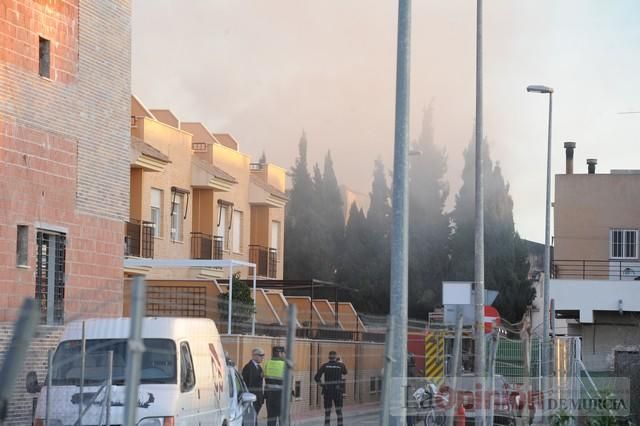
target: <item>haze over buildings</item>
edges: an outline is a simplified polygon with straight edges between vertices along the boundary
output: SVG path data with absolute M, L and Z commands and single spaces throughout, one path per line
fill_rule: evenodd
M 339 182 L 363 193 L 369 192 L 374 158 L 381 156 L 388 168 L 392 162 L 395 65 L 396 2 L 366 0 L 307 2 L 288 0 L 266 2 L 255 0 L 213 1 L 137 0 L 133 5 L 133 90 L 152 107 L 169 107 L 177 114 L 204 122 L 212 131 L 232 133 L 243 145 L 242 150 L 257 158 L 264 149 L 269 160 L 287 166 L 292 165 L 303 128 L 308 134 L 310 160 L 319 162 L 328 148 L 332 151 Z M 544 188 L 547 98 L 525 93 L 526 85 L 536 83 L 554 86 L 554 172 L 562 172 L 562 142 L 577 140 L 576 173 L 586 172 L 585 159 L 597 155 L 601 172 L 614 168 L 637 168 L 640 115 L 621 115 L 617 112 L 640 109 L 640 4 L 632 0 L 589 0 L 512 2 L 504 0 L 485 6 L 485 129 L 494 159 L 500 163 L 514 199 L 516 226 L 525 238 L 542 241 L 544 229 Z M 474 113 L 475 3 L 461 0 L 413 2 L 412 77 L 412 138 L 419 136 L 423 106 L 433 103 L 436 142 L 447 148 L 452 197 L 459 187 L 463 151 L 472 136 Z

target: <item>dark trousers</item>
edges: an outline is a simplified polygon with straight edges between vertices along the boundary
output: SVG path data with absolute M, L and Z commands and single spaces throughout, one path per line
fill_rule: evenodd
M 338 391 L 325 391 L 324 394 L 325 426 L 329 426 L 330 424 L 331 411 L 334 404 L 337 417 L 338 426 L 343 426 L 343 414 L 342 416 L 343 399 L 342 392 Z
M 282 390 L 270 390 L 266 392 L 265 391 L 268 420 L 267 423 L 268 426 L 276 426 L 279 421 L 281 406 L 281 402 Z

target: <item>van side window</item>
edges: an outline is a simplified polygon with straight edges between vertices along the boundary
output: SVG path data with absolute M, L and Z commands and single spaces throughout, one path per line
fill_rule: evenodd
M 228 376 L 229 386 L 229 397 L 232 398 L 233 398 L 234 394 L 234 381 L 233 376 L 231 370 L 231 368 L 229 368 Z
M 193 389 L 195 385 L 195 375 L 193 363 L 189 345 L 187 342 L 182 342 L 180 348 L 181 365 L 180 374 L 181 382 L 180 380 L 181 392 L 187 392 Z

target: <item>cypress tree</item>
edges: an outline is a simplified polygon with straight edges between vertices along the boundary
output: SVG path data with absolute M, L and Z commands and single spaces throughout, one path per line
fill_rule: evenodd
M 484 144 L 485 149 L 483 153 L 485 188 L 485 285 L 487 289 L 499 290 L 499 295 L 494 304 L 502 316 L 512 322 L 520 320 L 535 294 L 527 277 L 528 267 L 526 246 L 515 230 L 513 218 L 513 202 L 509 192 L 509 186 L 504 180 L 499 165 L 494 166 L 490 158 L 488 144 Z M 474 242 L 475 176 L 475 143 L 472 142 L 464 153 L 465 163 L 463 174 L 463 184 L 456 198 L 456 203 L 452 214 L 455 230 L 451 238 L 452 260 L 450 271 L 451 279 L 473 281 Z
M 445 179 L 446 167 L 446 155 L 444 150 L 435 145 L 432 124 L 433 111 L 431 107 L 424 111 L 421 134 L 416 144 L 421 154 L 411 157 L 409 176 L 410 180 L 409 191 L 409 230 L 409 313 L 412 317 L 425 319 L 427 315 L 441 300 L 442 282 L 446 275 L 449 260 L 448 243 L 450 234 L 449 217 L 445 210 L 445 203 L 449 193 L 448 185 Z
M 292 171 L 292 187 L 289 192 L 289 200 L 286 211 L 285 224 L 285 265 L 284 275 L 286 279 L 312 279 L 315 272 L 314 245 L 315 238 L 314 234 L 315 230 L 314 193 L 314 184 L 308 171 L 307 158 L 307 139 L 304 131 L 299 142 L 299 153 Z

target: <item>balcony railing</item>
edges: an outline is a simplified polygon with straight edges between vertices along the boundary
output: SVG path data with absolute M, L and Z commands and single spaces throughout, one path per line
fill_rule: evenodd
M 558 279 L 604 280 L 627 281 L 640 281 L 640 260 L 632 259 L 623 259 L 619 260 L 554 260 L 552 267 L 552 277 Z
M 129 219 L 131 220 L 125 223 L 125 240 L 124 255 L 129 257 L 154 258 L 154 225 L 152 222 Z
M 256 264 L 256 275 L 269 278 L 277 278 L 277 260 L 278 258 L 277 249 L 256 245 L 249 245 L 249 261 Z
M 197 232 L 191 232 L 191 254 L 193 259 L 209 260 L 210 259 L 218 260 L 223 258 L 223 238 L 220 236 L 213 236 L 208 234 Z

